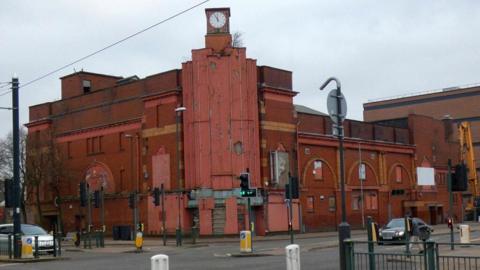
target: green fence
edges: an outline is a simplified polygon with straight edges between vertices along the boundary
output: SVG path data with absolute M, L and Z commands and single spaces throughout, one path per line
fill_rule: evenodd
M 414 270 L 418 269 L 427 270 L 448 270 L 452 269 L 459 270 L 467 270 L 480 269 L 480 244 L 438 243 L 431 241 L 420 242 L 396 243 L 400 245 L 384 246 L 376 246 L 376 242 L 368 241 L 358 241 L 346 240 L 346 264 L 348 270 L 372 270 L 377 269 Z M 420 247 L 412 250 L 411 245 Z M 408 244 L 409 248 L 405 248 Z

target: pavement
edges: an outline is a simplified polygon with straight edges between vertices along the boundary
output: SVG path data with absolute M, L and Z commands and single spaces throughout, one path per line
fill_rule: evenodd
M 85 252 L 108 253 L 118 253 L 137 252 L 133 241 L 114 240 L 110 238 L 105 238 L 105 248 L 95 248 L 95 242 L 92 240 L 92 249 L 84 249 L 83 244 L 79 247 L 75 247 L 72 242 L 64 242 L 62 250 L 72 252 Z M 325 239 L 314 244 L 301 245 L 301 251 L 309 251 L 337 247 L 338 245 L 338 231 L 330 231 L 328 232 L 300 233 L 295 233 L 295 239 Z M 196 244 L 192 244 L 192 238 L 184 238 L 183 244 L 181 248 L 185 249 L 190 248 L 198 248 L 216 244 L 239 243 L 239 237 L 235 236 L 226 236 L 222 237 L 201 237 L 197 239 Z M 143 248 L 139 252 L 168 251 L 179 250 L 175 245 L 175 239 L 170 237 L 167 241 L 167 245 L 163 247 L 163 242 L 161 237 L 145 237 L 143 244 Z M 284 247 L 280 248 L 272 248 L 260 250 L 256 248 L 254 253 L 222 254 L 226 256 L 261 256 L 280 255 L 284 254 Z M 254 242 L 273 241 L 287 241 L 291 238 L 289 234 L 275 234 L 277 235 L 257 236 L 253 236 Z M 434 231 L 434 235 L 442 235 L 449 234 L 450 230 L 446 224 L 433 225 Z M 356 240 L 366 240 L 366 230 L 351 230 L 351 237 Z M 480 223 L 471 222 L 461 223 L 470 225 L 470 232 L 480 231 Z M 458 234 L 459 230 L 456 228 L 453 233 Z

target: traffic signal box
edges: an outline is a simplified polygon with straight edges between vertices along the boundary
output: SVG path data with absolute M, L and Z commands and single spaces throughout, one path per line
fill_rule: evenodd
M 465 164 L 464 163 L 460 163 L 455 166 L 455 172 L 452 176 L 452 191 L 467 191 L 468 189 L 467 168 Z
M 296 177 L 290 177 L 290 182 L 292 185 L 292 192 L 291 190 L 292 198 L 294 199 L 298 199 L 299 197 L 299 189 L 298 178 Z M 286 184 L 285 187 L 285 195 L 286 199 L 290 199 L 290 184 Z
M 94 206 L 95 208 L 99 208 L 101 204 L 101 195 L 99 190 L 96 190 L 94 193 Z
M 241 173 L 239 177 L 240 181 L 240 193 L 241 197 L 256 197 L 257 195 L 257 189 L 254 189 L 250 188 L 250 174 L 245 172 L 246 173 Z
M 10 208 L 14 207 L 14 187 L 13 183 L 14 183 L 13 179 L 4 179 L 4 191 L 5 203 L 5 207 Z
M 81 181 L 79 187 L 80 205 L 82 207 L 86 207 L 87 205 L 87 183 L 83 181 Z

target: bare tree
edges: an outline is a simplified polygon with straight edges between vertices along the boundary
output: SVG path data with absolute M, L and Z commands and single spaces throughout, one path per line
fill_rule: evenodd
M 232 47 L 236 48 L 243 47 L 243 33 L 239 31 L 237 31 L 233 33 L 232 42 Z
M 26 145 L 28 151 L 26 157 L 26 167 L 25 182 L 26 192 L 29 199 L 28 204 L 35 205 L 38 219 L 37 223 L 44 225 L 42 207 L 42 203 L 55 200 L 58 205 L 58 224 L 60 231 L 63 231 L 63 214 L 60 205 L 62 200 L 60 191 L 63 179 L 67 178 L 67 172 L 64 166 L 63 158 L 60 150 L 54 140 L 53 131 L 47 131 L 42 134 L 42 137 L 36 136 L 28 136 Z
M 11 131 L 5 137 L 0 139 L 0 177 L 2 180 L 7 179 L 13 179 L 13 135 Z M 21 205 L 23 216 L 23 221 L 27 223 L 27 218 L 25 210 L 25 184 L 26 165 L 25 167 L 27 131 L 23 128 L 19 128 L 20 158 L 20 167 L 21 199 Z

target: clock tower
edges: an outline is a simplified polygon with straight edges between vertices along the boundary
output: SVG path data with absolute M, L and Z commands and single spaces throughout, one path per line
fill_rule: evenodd
M 226 48 L 232 47 L 231 46 L 232 39 L 229 28 L 230 8 L 212 8 L 210 9 L 206 9 L 207 34 L 205 37 L 205 47 L 213 49 L 216 52 L 222 52 Z

